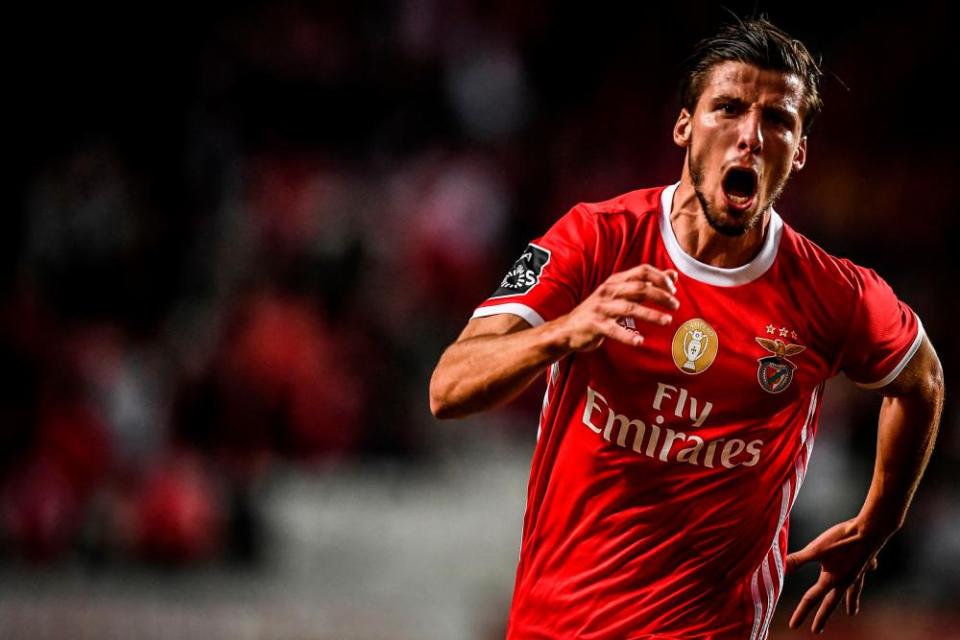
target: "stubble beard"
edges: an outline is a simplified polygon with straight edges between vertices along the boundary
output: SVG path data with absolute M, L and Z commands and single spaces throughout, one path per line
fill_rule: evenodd
M 776 184 L 770 196 L 765 201 L 760 203 L 753 215 L 738 222 L 723 222 L 717 212 L 709 205 L 703 192 L 702 186 L 704 177 L 702 163 L 693 160 L 692 150 L 688 155 L 688 167 L 695 193 L 709 225 L 720 234 L 729 237 L 738 237 L 742 236 L 755 227 L 762 218 L 765 211 L 778 199 L 790 176 L 789 170 Z M 691 139 L 690 150 L 693 146 Z

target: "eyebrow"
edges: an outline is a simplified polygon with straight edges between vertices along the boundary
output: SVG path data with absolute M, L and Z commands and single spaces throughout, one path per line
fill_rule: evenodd
M 715 96 L 711 100 L 712 103 L 729 102 L 741 105 L 745 102 L 740 98 L 730 95 L 724 94 L 720 94 Z
M 798 113 L 778 105 L 764 105 L 762 108 L 764 112 L 771 113 L 792 120 L 798 117 Z M 711 98 L 711 103 L 715 105 L 722 103 L 730 103 L 738 106 L 742 106 L 747 103 L 741 98 L 727 94 L 720 94 Z

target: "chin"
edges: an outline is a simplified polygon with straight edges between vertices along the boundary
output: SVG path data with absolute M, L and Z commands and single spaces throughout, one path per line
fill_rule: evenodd
M 717 220 L 709 216 L 707 218 L 708 222 L 712 228 L 721 234 L 728 237 L 739 237 L 744 235 L 750 227 L 739 221 L 733 222 Z
M 697 198 L 700 202 L 705 218 L 712 229 L 727 237 L 739 237 L 745 234 L 755 225 L 759 215 L 756 208 L 756 203 L 748 209 L 740 211 L 734 216 L 724 197 L 719 197 L 720 206 L 714 206 L 708 202 L 701 192 L 696 191 Z
M 733 214 L 728 208 L 723 207 L 718 215 L 716 208 L 704 207 L 705 217 L 712 228 L 723 235 L 730 237 L 738 237 L 745 234 L 756 226 L 761 217 L 759 208 L 756 203 L 750 208 Z

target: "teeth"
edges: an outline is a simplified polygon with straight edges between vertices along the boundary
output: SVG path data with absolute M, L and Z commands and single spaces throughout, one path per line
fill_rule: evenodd
M 728 194 L 727 196 L 729 200 L 735 204 L 744 204 L 748 202 L 752 198 L 748 196 L 743 196 Z

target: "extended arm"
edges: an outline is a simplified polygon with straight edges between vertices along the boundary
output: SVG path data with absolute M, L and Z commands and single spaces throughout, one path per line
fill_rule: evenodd
M 940 363 L 931 344 L 925 336 L 920 348 L 910 364 L 895 381 L 881 390 L 884 395 L 879 421 L 875 468 L 870 488 L 859 517 L 867 529 L 886 540 L 902 526 L 908 508 L 932 453 L 938 430 L 944 395 L 943 375 Z
M 790 620 L 790 628 L 797 628 L 812 609 L 820 602 L 811 630 L 818 634 L 845 594 L 847 613 L 857 613 L 866 570 L 876 565 L 876 555 L 892 535 L 902 526 L 906 513 L 931 455 L 938 430 L 944 395 L 943 375 L 939 360 L 929 341 L 925 336 L 918 351 L 896 379 L 880 391 L 884 396 L 879 420 L 875 468 L 869 491 L 861 511 L 855 518 L 832 527 L 800 551 L 787 557 L 788 572 L 809 561 L 818 560 L 822 567 L 819 580 L 804 596 Z
M 662 272 L 646 264 L 613 275 L 570 313 L 535 328 L 519 317 L 501 315 L 472 319 L 458 339 L 442 355 L 430 381 L 430 404 L 432 413 L 439 418 L 456 418 L 487 409 L 512 399 L 552 363 L 570 353 L 595 349 L 607 338 L 635 346 L 642 344 L 643 337 L 618 325 L 617 319 L 630 316 L 641 321 L 665 325 L 673 320 L 670 315 L 640 304 L 649 301 L 674 311 L 679 305 L 675 297 L 677 274 L 673 271 Z

